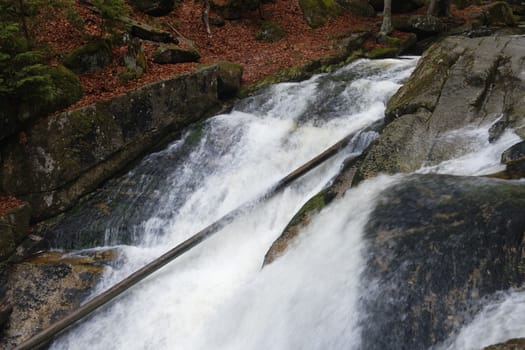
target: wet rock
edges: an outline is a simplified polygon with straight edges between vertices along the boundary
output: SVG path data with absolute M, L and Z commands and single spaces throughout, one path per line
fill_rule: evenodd
M 10 268 L 7 283 L 8 290 L 7 295 L 13 308 L 3 336 L 0 340 L 0 348 L 12 348 L 58 320 L 77 308 L 91 293 L 95 285 L 100 278 L 105 266 L 116 258 L 116 252 L 110 251 L 95 251 L 84 255 L 70 255 L 57 252 L 42 254 Z
M 300 0 L 299 2 L 304 18 L 309 26 L 313 28 L 317 28 L 321 26 L 330 18 L 337 17 L 340 13 L 341 9 L 335 0 Z
M 90 73 L 101 69 L 111 63 L 113 55 L 112 52 L 111 43 L 107 40 L 99 40 L 87 44 L 71 52 L 64 60 L 64 65 L 70 69 L 77 73 Z
M 129 0 L 130 4 L 134 7 L 140 11 L 153 16 L 163 16 L 168 14 L 173 11 L 176 5 L 178 5 L 178 1 L 174 0 Z
M 513 339 L 506 341 L 508 342 L 492 345 L 484 348 L 483 350 L 521 350 L 525 349 L 525 338 L 521 338 L 517 339 Z
M 184 49 L 178 46 L 174 45 L 160 45 L 153 55 L 154 62 L 161 64 L 169 64 L 191 62 L 196 62 L 201 58 L 200 53 L 195 49 Z
M 75 110 L 59 114 L 53 118 L 39 120 L 26 131 L 27 141 L 23 145 L 16 141 L 4 145 L 2 152 L 2 162 L 0 170 L 1 187 L 23 199 L 28 201 L 33 209 L 33 219 L 41 219 L 55 215 L 70 207 L 83 195 L 92 191 L 102 182 L 121 170 L 132 161 L 163 141 L 165 137 L 205 117 L 222 104 L 218 98 L 218 66 L 212 66 L 194 73 L 150 84 L 124 95 Z
M 524 267 L 525 217 L 522 212 L 525 205 L 525 185 L 513 182 L 466 177 L 435 175 L 412 175 L 385 191 L 373 212 L 365 231 L 368 249 L 364 273 L 365 285 L 361 305 L 365 316 L 361 323 L 363 331 L 361 345 L 363 349 L 426 349 L 446 339 L 474 316 L 482 308 L 482 300 L 496 292 L 519 286 L 525 281 Z
M 511 127 L 523 128 L 525 112 L 525 81 L 519 77 L 522 70 L 520 61 L 525 57 L 524 50 L 525 38 L 516 35 L 480 38 L 450 37 L 433 46 L 424 54 L 410 78 L 388 103 L 385 118 L 387 125 L 379 139 L 370 148 L 362 165 L 356 174 L 355 182 L 374 176 L 381 172 L 391 173 L 416 171 L 424 162 L 437 163 L 454 155 L 458 145 L 453 142 L 465 142 L 459 138 L 455 141 L 449 140 L 445 142 L 441 136 L 452 130 L 456 130 L 473 122 L 494 123 L 500 116 L 505 115 Z
M 29 235 L 29 223 L 31 215 L 31 209 L 28 203 L 24 203 L 10 210 L 0 217 L 0 263 L 2 263 L 11 256 L 15 252 L 18 245 L 23 242 L 25 238 Z
M 517 179 L 525 177 L 525 141 L 523 141 L 514 145 L 502 153 L 501 162 L 506 165 L 505 173 L 507 178 Z

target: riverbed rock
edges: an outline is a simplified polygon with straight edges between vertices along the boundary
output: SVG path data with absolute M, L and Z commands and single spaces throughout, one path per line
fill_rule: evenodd
M 496 36 L 479 38 L 450 37 L 433 46 L 424 54 L 410 78 L 388 103 L 385 118 L 387 125 L 379 139 L 370 147 L 364 160 L 355 177 L 355 183 L 383 172 L 392 174 L 399 172 L 413 172 L 425 163 L 437 163 L 454 155 L 459 143 L 464 142 L 461 138 L 445 139 L 448 133 L 474 122 L 481 124 L 492 124 L 504 115 L 512 126 L 522 130 L 525 119 L 525 81 L 522 77 L 522 63 L 525 58 L 525 36 Z
M 219 98 L 224 99 L 230 98 L 236 95 L 239 90 L 241 86 L 241 81 L 243 73 L 243 68 L 240 64 L 224 61 L 216 63 L 219 69 L 218 84 L 218 92 Z
M 18 198 L 28 201 L 33 209 L 33 219 L 37 220 L 55 215 L 70 207 L 82 196 L 94 190 L 98 185 L 159 144 L 173 138 L 174 134 L 190 124 L 200 120 L 218 110 L 222 104 L 218 97 L 218 82 L 219 70 L 217 66 L 211 66 L 193 73 L 147 85 L 127 94 L 119 96 L 107 101 L 100 102 L 75 110 L 62 113 L 52 118 L 39 120 L 26 130 L 26 143 L 14 141 L 3 146 L 0 171 L 1 187 L 5 193 L 16 194 Z
M 360 303 L 365 316 L 361 323 L 363 331 L 361 348 L 370 350 L 391 348 L 402 349 L 426 349 L 446 339 L 474 316 L 483 307 L 483 300 L 497 292 L 520 286 L 525 280 L 524 266 L 525 262 L 525 217 L 522 212 L 525 205 L 525 187 L 524 183 L 469 177 L 460 177 L 441 175 L 411 175 L 384 191 L 372 214 L 364 232 L 368 250 L 365 263 L 363 299 Z
M 13 308 L 0 343 L 0 348 L 9 349 L 14 347 L 56 321 L 64 317 L 79 306 L 92 292 L 95 285 L 100 278 L 105 266 L 112 263 L 117 257 L 117 252 L 110 251 L 95 251 L 87 252 L 82 255 L 73 255 L 56 252 L 44 253 L 22 263 L 12 266 L 9 270 L 7 281 L 7 295 Z

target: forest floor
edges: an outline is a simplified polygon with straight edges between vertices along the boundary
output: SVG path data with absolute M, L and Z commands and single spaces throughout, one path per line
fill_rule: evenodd
M 84 89 L 84 97 L 69 109 L 77 108 L 98 101 L 108 99 L 146 84 L 195 70 L 201 64 L 209 64 L 221 61 L 231 61 L 241 64 L 244 69 L 242 84 L 250 84 L 283 68 L 304 64 L 311 61 L 337 53 L 335 42 L 353 32 L 372 31 L 379 31 L 382 17 L 359 17 L 346 12 L 317 29 L 310 28 L 305 21 L 297 0 L 276 0 L 261 6 L 262 19 L 258 10 L 245 12 L 240 20 L 228 21 L 221 27 L 211 27 L 212 35 L 208 35 L 201 20 L 201 2 L 185 0 L 168 16 L 152 17 L 131 10 L 131 17 L 148 24 L 169 31 L 176 37 L 182 36 L 191 41 L 201 54 L 200 63 L 166 64 L 156 64 L 152 59 L 154 45 L 148 42 L 144 43 L 148 66 L 147 73 L 138 79 L 124 82 L 119 79 L 118 74 L 122 58 L 126 52 L 126 46 L 114 47 L 114 63 L 96 72 L 79 76 Z M 71 24 L 66 18 L 63 10 L 50 10 L 44 16 L 37 35 L 38 40 L 49 47 L 59 63 L 61 57 L 100 34 L 101 22 L 99 17 L 82 6 L 76 6 L 85 27 L 81 29 Z M 256 34 L 264 20 L 269 20 L 280 25 L 286 33 L 285 38 L 273 43 L 268 43 L 256 40 Z M 376 45 L 372 40 L 367 45 Z

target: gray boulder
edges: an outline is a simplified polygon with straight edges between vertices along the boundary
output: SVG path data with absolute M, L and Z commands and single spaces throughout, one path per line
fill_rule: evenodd
M 522 128 L 525 121 L 525 81 L 520 78 L 522 69 L 521 63 L 525 56 L 524 50 L 525 38 L 517 36 L 501 36 L 478 38 L 450 37 L 433 46 L 424 54 L 412 76 L 388 103 L 386 114 L 387 126 L 378 140 L 370 148 L 356 175 L 356 182 L 375 176 L 381 172 L 392 173 L 413 171 L 421 167 L 424 162 L 439 162 L 452 156 L 457 145 L 439 142 L 439 136 L 449 131 L 458 129 L 472 122 L 483 123 L 493 123 L 503 115 L 513 127 Z

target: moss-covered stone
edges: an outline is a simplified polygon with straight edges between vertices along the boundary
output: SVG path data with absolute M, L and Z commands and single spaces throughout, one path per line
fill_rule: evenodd
M 153 16 L 163 16 L 169 14 L 179 3 L 179 1 L 173 0 L 129 0 L 129 3 L 134 7 L 140 11 Z
M 278 24 L 274 22 L 270 21 L 263 21 L 260 28 L 256 34 L 256 39 L 260 41 L 269 42 L 275 42 L 280 40 L 285 37 L 286 34 L 283 28 Z
M 222 16 L 223 18 L 231 20 L 238 19 L 240 18 L 243 11 L 252 10 L 256 9 L 260 6 L 261 0 L 211 0 L 210 4 L 212 9 Z
M 154 62 L 161 64 L 186 63 L 184 62 L 197 62 L 201 56 L 199 52 L 195 49 L 184 49 L 175 45 L 160 45 L 153 55 Z
M 521 350 L 525 349 L 525 338 L 520 338 L 516 339 L 513 339 L 509 340 L 504 343 L 496 344 L 483 348 L 483 350 Z
M 333 198 L 333 194 L 327 190 L 323 190 L 307 201 L 294 216 L 284 230 L 277 240 L 275 240 L 265 256 L 263 266 L 271 263 L 286 251 L 290 244 L 297 236 L 301 227 L 305 226 L 309 222 L 311 217 L 323 209 Z
M 376 13 L 375 9 L 370 4 L 367 0 L 337 0 L 337 3 L 354 14 L 358 16 L 373 17 Z
M 503 1 L 498 1 L 488 5 L 485 9 L 484 13 L 485 12 L 488 23 L 493 26 L 516 26 L 516 21 L 514 17 L 512 9 L 507 2 Z
M 102 68 L 111 63 L 113 57 L 111 43 L 109 40 L 98 40 L 89 43 L 71 52 L 64 60 L 64 65 L 70 69 L 78 73 L 93 72 Z
M 377 59 L 382 58 L 395 57 L 398 55 L 399 49 L 395 47 L 379 47 L 381 48 L 377 48 L 373 49 L 365 54 L 366 58 Z
M 99 184 L 160 143 L 167 142 L 164 138 L 199 120 L 216 110 L 222 104 L 218 98 L 218 66 L 213 66 L 185 75 L 147 85 L 127 94 L 75 110 L 62 113 L 52 118 L 39 120 L 26 130 L 27 141 L 21 145 L 16 139 L 4 145 L 0 175 L 1 187 L 29 202 L 34 211 L 34 219 L 42 219 L 59 213 L 72 206 L 81 196 L 94 190 Z
M 26 91 L 17 93 L 20 96 L 18 100 L 19 105 L 18 114 L 19 123 L 22 125 L 39 117 L 47 115 L 52 112 L 62 109 L 78 101 L 83 96 L 83 90 L 79 80 L 74 73 L 63 66 L 49 67 L 51 66 L 41 66 L 37 73 L 42 76 L 50 76 L 46 82 Z
M 303 15 L 308 25 L 313 28 L 317 28 L 321 26 L 330 18 L 338 16 L 341 12 L 341 8 L 335 0 L 300 0 L 299 2 Z

